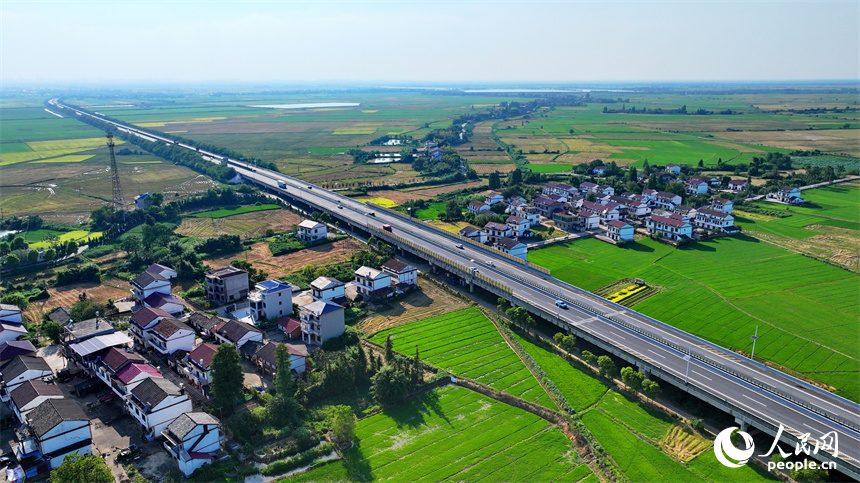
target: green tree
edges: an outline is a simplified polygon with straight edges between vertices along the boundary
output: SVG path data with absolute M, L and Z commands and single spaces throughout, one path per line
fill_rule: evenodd
M 301 422 L 304 409 L 295 398 L 279 394 L 271 398 L 266 405 L 266 413 L 269 424 L 277 428 L 289 428 L 297 426 Z
M 508 186 L 517 186 L 521 184 L 523 180 L 522 171 L 516 169 L 510 173 L 506 182 Z
M 603 356 L 598 357 L 597 362 L 600 374 L 605 377 L 611 377 L 615 374 L 616 370 L 616 366 L 613 360 L 608 356 Z
M 21 236 L 17 236 L 12 239 L 11 245 L 11 250 L 20 250 L 27 249 L 28 245 L 25 239 Z
M 244 378 L 240 361 L 240 357 L 233 344 L 221 344 L 212 358 L 212 372 L 211 391 L 215 398 L 213 406 L 219 411 L 219 415 L 223 418 L 231 413 L 235 402 L 241 398 Z
M 371 393 L 378 402 L 385 404 L 392 404 L 401 401 L 409 389 L 409 384 L 407 376 L 401 371 L 389 364 L 385 364 L 379 370 L 371 379 Z
M 594 363 L 597 359 L 597 357 L 591 352 L 587 350 L 586 350 L 582 352 L 582 357 L 585 362 L 590 363 Z
M 289 350 L 285 344 L 279 344 L 276 350 L 276 374 L 275 383 L 277 394 L 287 397 L 295 396 L 296 386 L 290 367 L 290 355 Z
M 384 345 L 384 359 L 386 363 L 392 363 L 394 359 L 393 342 L 392 343 L 390 332 L 386 338 Z
M 513 307 L 506 310 L 505 313 L 511 320 L 520 325 L 525 326 L 529 326 L 534 325 L 535 321 L 525 309 L 521 307 Z
M 650 398 L 654 398 L 659 391 L 660 393 L 660 388 L 658 383 L 649 379 L 644 379 L 641 384 L 642 390 L 643 393 Z
M 621 377 L 623 383 L 631 389 L 635 391 L 639 391 L 642 387 L 642 383 L 645 378 L 643 373 L 637 371 L 631 367 L 628 366 L 621 369 L 620 373 Z
M 501 186 L 501 180 L 499 171 L 495 171 L 489 175 L 488 184 L 489 189 L 499 189 Z
M 141 240 L 139 236 L 133 235 L 127 235 L 123 240 L 120 245 L 123 250 L 131 254 L 137 253 L 141 248 Z
M 110 469 L 102 458 L 91 454 L 83 455 L 79 453 L 75 452 L 64 457 L 63 461 L 55 470 L 51 471 L 49 479 L 50 483 L 68 483 L 75 482 L 98 483 L 114 483 L 114 478 Z
M 447 202 L 445 213 L 448 221 L 456 221 L 462 218 L 462 212 L 460 206 L 456 200 L 451 200 Z
M 589 192 L 586 196 L 586 201 L 593 202 L 597 201 L 596 200 L 596 196 L 593 192 Z
M 52 248 L 50 248 L 45 251 L 44 258 L 47 261 L 53 261 L 56 257 L 56 250 Z
M 20 263 L 20 259 L 16 254 L 12 253 L 12 254 L 7 255 L 3 263 L 4 265 L 8 267 L 13 268 L 17 267 Z
M 78 322 L 96 317 L 96 313 L 104 313 L 104 305 L 99 303 L 92 299 L 88 298 L 79 300 L 73 304 L 70 310 L 70 316 L 73 321 Z
M 63 328 L 59 323 L 49 320 L 43 322 L 40 326 L 40 330 L 42 335 L 58 344 Z
M 29 250 L 27 253 L 27 261 L 30 265 L 31 264 L 37 263 L 39 254 L 37 250 Z
M 356 417 L 351 408 L 345 405 L 336 405 L 331 408 L 330 420 L 329 424 L 332 432 L 339 443 L 341 444 L 353 440 L 356 423 Z

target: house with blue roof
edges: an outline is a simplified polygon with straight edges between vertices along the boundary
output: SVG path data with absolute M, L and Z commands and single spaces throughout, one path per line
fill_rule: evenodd
M 248 297 L 250 304 L 250 313 L 252 318 L 256 323 L 263 320 L 276 320 L 282 317 L 291 315 L 293 311 L 292 304 L 292 295 L 294 290 L 299 292 L 299 288 L 294 286 L 287 282 L 283 282 L 278 280 L 267 280 L 262 282 L 257 283 L 254 290 L 249 293 Z
M 336 303 L 325 300 L 318 300 L 300 307 L 300 314 L 302 337 L 303 342 L 315 345 L 320 345 L 327 340 L 341 335 L 345 332 L 344 313 L 344 307 Z

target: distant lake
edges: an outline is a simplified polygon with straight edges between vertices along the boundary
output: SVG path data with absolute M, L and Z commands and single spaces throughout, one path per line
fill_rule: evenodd
M 351 107 L 356 107 L 360 106 L 360 103 L 306 103 L 304 104 L 286 104 L 264 105 L 253 105 L 248 107 L 262 108 L 283 109 L 301 109 L 324 108 Z

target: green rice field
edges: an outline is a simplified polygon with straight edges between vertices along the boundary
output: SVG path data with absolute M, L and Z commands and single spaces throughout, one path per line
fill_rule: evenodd
M 264 205 L 258 205 L 241 207 L 233 209 L 224 209 L 214 210 L 196 213 L 189 216 L 200 218 L 223 218 L 234 215 L 260 211 L 281 209 L 281 206 L 276 204 L 266 204 Z
M 355 431 L 356 446 L 343 452 L 343 463 L 332 463 L 285 481 L 393 481 L 430 482 L 449 481 L 490 482 L 499 481 L 548 482 L 555 481 L 578 482 L 592 474 L 589 468 L 583 463 L 568 439 L 548 422 L 523 410 L 502 404 L 476 393 L 454 386 L 445 386 L 408 402 L 359 421 Z
M 556 245 L 531 252 L 530 261 L 551 269 L 554 276 L 588 290 L 594 290 L 622 278 L 642 278 L 649 284 L 665 287 L 664 291 L 634 306 L 636 310 L 730 349 L 751 350 L 749 336 L 759 327 L 756 355 L 770 360 L 823 382 L 826 377 L 837 393 L 855 400 L 860 399 L 860 350 L 860 333 L 856 330 L 860 276 L 788 251 L 745 235 L 715 239 L 678 249 L 650 240 L 642 240 L 622 249 L 591 239 Z
M 476 308 L 468 308 L 379 332 L 369 339 L 382 345 L 387 336 L 391 335 L 394 350 L 408 356 L 414 355 L 417 347 L 422 359 L 446 371 L 472 379 L 497 389 L 549 408 L 555 408 L 553 402 L 524 364 L 508 345 L 492 323 Z

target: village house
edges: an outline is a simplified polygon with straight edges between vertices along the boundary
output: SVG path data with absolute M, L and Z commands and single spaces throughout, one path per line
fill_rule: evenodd
M 212 462 L 214 454 L 220 449 L 221 437 L 219 430 L 220 426 L 219 420 L 206 412 L 188 412 L 180 415 L 169 424 L 160 434 L 165 438 L 164 447 L 177 462 L 180 470 L 186 477 L 190 476 L 195 470 L 208 463 Z
M 0 343 L 0 369 L 2 369 L 6 362 L 20 355 L 31 355 L 35 356 L 36 349 L 29 340 L 24 340 L 22 341 L 7 341 Z
M 344 307 L 328 301 L 316 301 L 300 307 L 300 312 L 302 335 L 302 340 L 307 343 L 320 345 L 329 339 L 339 336 L 344 333 L 345 329 L 344 318 Z
M 527 205 L 522 205 L 514 212 L 512 214 L 522 217 L 529 221 L 530 227 L 540 224 L 540 211 L 535 206 Z
M 194 312 L 186 319 L 186 323 L 194 329 L 199 336 L 206 338 L 214 337 L 214 329 L 218 324 L 223 322 L 223 320 L 215 316 L 209 316 L 203 313 Z
M 76 401 L 64 398 L 51 398 L 43 401 L 28 413 L 26 425 L 19 429 L 19 433 L 22 443 L 15 447 L 15 455 L 20 461 L 35 456 L 37 452 L 52 470 L 56 468 L 62 463 L 65 456 L 72 453 L 90 454 L 92 447 L 92 435 L 90 427 L 90 419 L 84 412 Z
M 10 304 L 4 304 L 0 303 L 0 323 L 4 323 L 14 325 L 19 325 L 23 324 L 23 317 L 21 309 L 18 306 Z
M 582 194 L 586 194 L 590 192 L 593 193 L 595 192 L 598 186 L 596 183 L 588 182 L 582 182 L 579 186 L 580 191 Z
M 152 438 L 160 434 L 171 422 L 184 413 L 192 411 L 192 405 L 188 396 L 177 386 L 169 380 L 162 378 L 147 378 L 130 391 L 130 395 L 125 401 L 128 412 L 135 418 L 142 427 L 146 437 Z
M 133 340 L 125 334 L 121 332 L 114 332 L 112 333 L 98 335 L 83 341 L 64 345 L 63 350 L 63 355 L 71 362 L 82 368 L 92 375 L 95 371 L 95 365 L 101 357 L 107 353 L 110 348 L 130 348 L 133 344 Z
M 632 218 L 641 219 L 647 216 L 651 213 L 651 209 L 647 203 L 648 202 L 636 201 L 630 201 L 628 204 L 628 209 L 627 216 Z
M 209 270 L 205 274 L 205 283 L 209 300 L 218 305 L 224 305 L 244 299 L 248 295 L 249 289 L 249 285 L 248 272 L 238 268 L 230 266 L 226 266 Z
M 723 198 L 715 198 L 711 204 L 712 209 L 726 213 L 731 214 L 733 207 L 733 203 L 731 200 Z
M 370 267 L 362 266 L 354 272 L 356 285 L 359 293 L 367 297 L 380 298 L 386 298 L 392 295 L 391 283 L 391 279 L 390 275 L 379 270 Z
M 684 238 L 692 238 L 692 225 L 687 221 L 680 220 L 667 217 L 652 215 L 646 222 L 646 227 L 649 234 L 654 234 L 672 240 L 678 240 Z
M 129 330 L 135 342 L 142 347 L 148 347 L 150 335 L 148 331 L 164 318 L 172 316 L 164 310 L 144 307 L 130 317 Z
M 163 356 L 170 355 L 179 350 L 190 352 L 194 346 L 195 336 L 193 329 L 184 323 L 171 317 L 160 320 L 150 331 L 150 336 L 149 341 L 151 347 Z
M 682 203 L 682 197 L 673 193 L 660 191 L 655 193 L 653 198 L 650 203 L 652 207 L 660 208 L 665 210 L 672 211 L 674 207 Z
M 605 166 L 595 166 L 591 171 L 592 174 L 597 175 L 601 175 L 605 172 L 606 168 Z
M 468 225 L 460 230 L 459 233 L 462 236 L 470 239 L 478 243 L 484 243 L 488 240 L 485 232 L 478 228 L 470 225 Z
M 311 295 L 314 300 L 333 300 L 345 298 L 345 284 L 342 282 L 336 279 L 328 277 L 319 277 L 310 283 Z
M 499 193 L 492 191 L 485 194 L 485 203 L 491 206 L 495 204 L 504 202 L 504 197 Z
M 739 192 L 745 190 L 747 186 L 747 182 L 744 180 L 730 180 L 728 184 L 728 187 L 730 190 Z
M 775 199 L 783 203 L 796 204 L 804 203 L 806 201 L 801 197 L 801 192 L 800 188 L 787 186 L 782 186 L 776 193 L 767 193 L 767 198 Z
M 168 279 L 158 273 L 152 273 L 145 271 L 130 281 L 131 294 L 134 301 L 139 305 L 144 305 L 144 301 L 153 294 L 157 293 L 165 295 L 170 295 L 172 290 L 171 283 Z
M 11 400 L 11 408 L 21 424 L 26 423 L 26 415 L 47 399 L 57 399 L 65 397 L 57 384 L 49 384 L 41 380 L 37 379 L 27 381 L 19 385 L 10 392 Z
M 285 346 L 289 353 L 289 361 L 291 374 L 301 374 L 305 372 L 306 364 L 306 360 L 309 355 L 303 347 L 288 344 L 284 344 L 273 342 L 269 342 L 257 350 L 252 359 L 257 369 L 262 372 L 270 378 L 275 380 L 277 372 L 277 350 L 279 346 Z
M 546 195 L 554 194 L 566 196 L 578 191 L 573 186 L 561 183 L 557 183 L 549 182 L 544 187 L 541 192 Z
M 299 339 L 301 338 L 301 324 L 300 320 L 292 317 L 284 317 L 278 320 L 278 328 L 284 333 L 288 340 Z M 327 300 L 325 299 L 315 299 L 318 300 Z
M 536 196 L 533 200 L 533 205 L 537 210 L 540 215 L 551 219 L 553 212 L 562 211 L 564 206 L 564 202 L 544 196 Z
M 553 220 L 556 227 L 564 231 L 568 232 L 579 231 L 579 223 L 576 215 L 570 211 L 566 210 L 565 211 L 559 212 L 553 214 Z
M 154 377 L 159 378 L 164 377 L 157 369 L 146 363 L 130 363 L 115 373 L 114 377 L 112 377 L 110 387 L 116 393 L 121 397 L 127 394 L 145 379 Z
M 529 231 L 530 227 L 529 221 L 524 218 L 515 215 L 511 215 L 506 220 L 506 224 L 511 228 L 512 232 L 512 238 L 518 238 L 522 237 Z
M 144 306 L 147 307 L 160 309 L 168 313 L 172 316 L 180 316 L 186 309 L 184 302 L 175 296 L 158 293 L 153 293 L 144 300 Z
M 326 239 L 327 235 L 327 228 L 325 224 L 311 220 L 303 220 L 298 226 L 298 232 L 296 236 L 297 239 L 307 242 L 314 242 L 314 241 Z
M 487 213 L 491 211 L 491 206 L 481 201 L 471 201 L 467 208 L 469 212 L 476 214 Z
M 606 223 L 607 234 L 609 238 L 617 242 L 620 241 L 632 241 L 634 238 L 634 226 L 619 220 L 612 220 Z
M 127 392 L 128 388 L 117 377 L 117 372 L 132 364 L 145 364 L 146 362 L 144 358 L 138 354 L 114 347 L 106 351 L 104 355 L 92 365 L 95 375 L 99 378 L 119 396 L 123 396 Z
M 4 322 L 0 322 L 0 343 L 15 341 L 22 337 L 26 336 L 28 333 L 27 329 L 22 324 L 17 324 Z
M 266 280 L 255 285 L 255 289 L 248 294 L 250 313 L 252 319 L 256 322 L 267 320 L 275 320 L 282 316 L 291 314 L 293 310 L 292 305 L 293 287 L 290 283 L 277 280 Z M 297 292 L 299 287 L 295 287 Z
M 489 242 L 495 242 L 502 238 L 509 238 L 513 236 L 513 231 L 510 225 L 501 223 L 489 222 L 484 226 L 483 231 L 487 233 Z
M 681 172 L 681 167 L 675 164 L 666 164 L 665 171 L 668 173 L 675 175 L 679 175 Z
M 526 261 L 527 259 L 527 246 L 519 241 L 509 238 L 501 238 L 494 243 L 494 247 L 502 252 Z
M 235 320 L 229 320 L 221 327 L 216 329 L 215 336 L 216 340 L 220 343 L 229 343 L 235 346 L 238 351 L 245 343 L 252 341 L 262 342 L 263 338 L 263 333 L 260 329 L 245 323 Z
M 581 231 L 588 231 L 595 230 L 599 228 L 600 218 L 598 214 L 590 212 L 586 210 L 582 210 L 577 213 L 577 218 L 579 226 Z
M 203 343 L 190 352 L 181 363 L 179 367 L 182 374 L 197 387 L 202 389 L 210 384 L 211 380 L 211 367 L 212 359 L 217 349 L 216 345 L 209 343 Z
M 584 211 L 598 215 L 602 224 L 610 221 L 619 219 L 619 212 L 617 208 L 618 204 L 610 202 L 606 205 L 602 205 L 594 202 L 584 201 L 582 205 L 581 211 Z
M 389 275 L 392 279 L 393 283 L 401 288 L 417 287 L 417 277 L 418 271 L 416 267 L 396 259 L 390 259 L 381 266 L 382 272 Z
M 695 217 L 694 223 L 696 227 L 716 232 L 730 232 L 735 231 L 734 227 L 733 216 L 725 212 L 705 208 L 699 209 Z
M 611 196 L 615 195 L 615 190 L 613 187 L 604 185 L 597 185 L 595 188 L 594 193 L 606 196 Z
M 686 220 L 690 219 L 695 218 L 697 211 L 696 209 L 688 206 L 680 205 L 675 207 L 672 211 L 672 213 L 682 216 Z
M 707 194 L 709 185 L 709 179 L 704 178 L 700 177 L 692 177 L 685 181 L 685 189 L 687 193 L 695 195 L 698 194 Z

